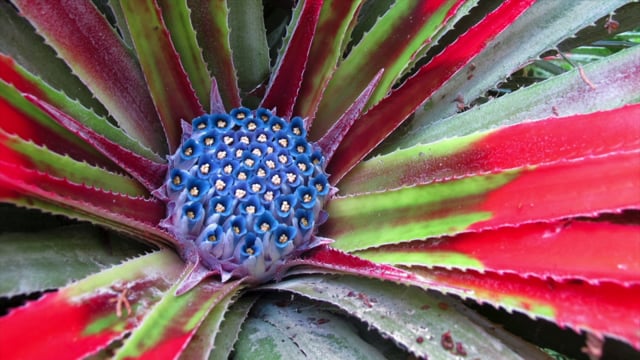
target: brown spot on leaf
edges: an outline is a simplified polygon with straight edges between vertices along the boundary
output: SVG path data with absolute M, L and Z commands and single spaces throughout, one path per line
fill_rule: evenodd
M 456 345 L 456 354 L 464 357 L 468 355 L 467 354 L 466 350 L 461 342 L 457 342 Z
M 453 350 L 455 345 L 452 337 L 449 330 L 448 332 L 443 333 L 441 337 L 441 345 L 445 350 L 449 351 Z
M 444 311 L 448 310 L 449 305 L 448 304 L 443 302 L 439 302 L 438 305 L 439 309 L 440 309 Z

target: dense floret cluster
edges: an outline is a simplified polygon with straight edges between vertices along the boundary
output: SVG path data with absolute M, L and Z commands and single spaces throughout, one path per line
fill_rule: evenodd
M 269 280 L 284 262 L 317 245 L 318 241 L 314 235 L 316 227 L 327 218 L 322 209 L 330 188 L 327 175 L 324 171 L 324 158 L 320 150 L 306 140 L 306 131 L 303 120 L 297 117 L 287 121 L 262 108 L 252 111 L 246 108 L 236 108 L 228 114 L 207 114 L 193 120 L 191 126 L 186 126 L 181 146 L 169 159 L 168 177 L 163 187 L 167 201 L 167 217 L 161 224 L 175 235 L 187 248 L 195 248 L 202 264 L 209 269 L 220 273 L 223 281 L 233 277 L 248 277 L 257 281 Z

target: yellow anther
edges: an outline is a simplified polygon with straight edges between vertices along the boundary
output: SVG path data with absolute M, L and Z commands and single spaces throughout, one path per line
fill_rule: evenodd
M 302 152 L 303 154 L 305 150 L 304 146 L 300 145 L 296 147 L 297 152 L 302 154 Z
M 303 197 L 303 201 L 306 203 L 310 202 L 312 200 L 312 196 L 309 194 L 305 194 Z
M 194 219 L 195 217 L 195 212 L 191 211 L 187 211 L 186 214 L 186 216 L 190 219 Z
M 307 225 L 309 224 L 307 219 L 303 217 L 303 218 L 300 219 L 300 223 L 305 227 L 309 226 Z
M 180 185 L 182 182 L 182 180 L 180 176 L 176 175 L 172 180 L 173 184 L 176 185 Z
M 253 255 L 254 253 L 254 252 L 253 248 L 247 248 L 245 252 L 249 255 Z
M 254 148 L 256 149 L 253 149 L 251 153 L 259 157 L 262 156 L 262 151 L 258 148 Z
M 257 126 L 254 122 L 250 122 L 247 126 L 247 128 L 251 131 L 255 130 L 257 127 Z
M 243 154 L 243 150 L 241 149 L 237 149 L 235 153 L 235 157 L 237 158 L 241 158 Z
M 272 126 L 272 131 L 277 132 L 275 131 L 280 131 L 282 128 L 283 127 L 279 124 L 277 123 Z
M 249 206 L 247 206 L 246 209 L 245 209 L 248 214 L 254 214 L 256 210 L 255 206 L 251 205 Z
M 255 183 L 251 185 L 251 187 L 252 191 L 256 193 L 260 191 L 261 189 L 261 185 L 259 183 Z
M 210 146 L 213 145 L 214 141 L 214 138 L 212 137 L 208 137 L 204 139 L 204 143 L 206 146 Z
M 288 182 L 293 183 L 296 181 L 297 175 L 294 173 L 286 173 L 286 175 Z
M 272 201 L 274 197 L 274 195 L 272 191 L 267 191 L 266 193 L 265 191 L 264 197 L 263 195 L 264 200 L 268 201 Z
M 255 163 L 256 162 L 252 159 L 250 158 L 246 158 L 244 163 L 249 167 L 252 167 Z
M 226 165 L 223 169 L 223 171 L 227 174 L 231 174 L 233 171 L 233 166 L 230 164 Z
M 287 163 L 288 159 L 289 158 L 285 155 L 283 154 L 279 156 L 278 155 L 278 159 L 280 163 L 285 164 Z
M 215 207 L 215 210 L 217 213 L 221 213 L 225 211 L 226 210 L 225 206 L 221 203 L 217 203 Z
M 192 147 L 188 147 L 186 148 L 185 148 L 184 152 L 183 152 L 185 156 L 191 156 L 193 153 L 193 149 Z
M 197 125 L 197 129 L 201 130 L 205 128 L 206 128 L 206 123 L 201 123 Z
M 257 137 L 257 141 L 263 143 L 267 141 L 267 136 L 265 134 L 261 134 Z
M 227 145 L 232 144 L 234 140 L 233 137 L 229 136 L 224 136 L 223 138 L 223 142 Z
M 284 234 L 283 234 L 279 237 L 278 241 L 282 244 L 282 243 L 286 243 L 288 241 L 288 237 Z
M 269 117 L 266 115 L 262 115 L 261 118 L 264 122 L 268 121 Z
M 262 231 L 264 232 L 269 231 L 270 227 L 270 225 L 266 222 L 265 222 L 260 225 L 261 232 Z
M 235 197 L 240 199 L 244 197 L 246 195 L 246 191 L 242 189 L 236 189 L 235 193 Z
M 217 155 L 216 155 L 219 160 L 224 159 L 227 155 L 226 151 L 222 150 L 218 152 Z
M 318 192 L 322 192 L 324 188 L 322 184 L 316 184 L 315 187 L 316 188 Z
M 226 121 L 222 120 L 218 120 L 217 122 L 217 126 L 218 128 L 222 128 L 226 127 L 227 123 Z
M 191 188 L 189 192 L 191 196 L 195 196 L 194 197 L 199 195 L 199 189 L 195 186 Z
M 247 144 L 251 143 L 250 142 L 250 141 L 249 137 L 245 136 L 243 136 L 240 138 L 240 142 Z
M 226 187 L 226 183 L 220 179 L 217 179 L 215 183 L 215 188 L 220 191 L 224 190 Z
M 207 239 L 209 240 L 207 241 L 214 242 L 217 240 L 217 237 L 214 235 L 209 235 Z
M 234 225 L 233 230 L 236 234 L 239 234 L 240 232 L 240 228 L 236 226 L 235 227 Z
M 266 176 L 266 172 L 263 168 L 259 168 L 257 171 L 257 176 L 260 177 L 264 177 Z
M 288 212 L 290 209 L 290 205 L 287 201 L 283 201 L 281 205 L 280 210 L 283 212 Z
M 298 163 L 298 167 L 302 172 L 303 170 L 303 172 L 307 170 L 307 167 L 305 163 Z
M 244 119 L 247 116 L 242 112 L 238 112 L 236 116 L 237 119 L 240 120 Z
M 205 175 L 209 173 L 210 169 L 210 164 L 206 163 L 200 166 L 200 172 Z
M 239 172 L 237 178 L 240 180 L 245 180 L 247 179 L 247 175 L 246 173 L 242 171 L 243 172 Z
M 301 135 L 301 131 L 300 128 L 296 127 L 292 129 L 292 131 L 295 135 L 299 136 Z
M 279 138 L 278 142 L 281 146 L 286 148 L 288 145 L 288 140 L 284 138 L 280 139 Z
M 265 163 L 270 169 L 274 169 L 276 166 L 274 162 L 275 161 L 269 160 L 268 159 Z

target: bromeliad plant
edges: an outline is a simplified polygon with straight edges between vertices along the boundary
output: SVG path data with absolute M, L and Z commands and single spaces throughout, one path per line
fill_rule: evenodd
M 13 296 L 55 289 L 0 318 L 1 358 L 101 357 L 136 358 L 318 357 L 335 352 L 342 358 L 382 358 L 407 352 L 421 358 L 543 358 L 538 349 L 498 331 L 445 293 L 519 312 L 591 334 L 590 353 L 599 351 L 593 340 L 607 335 L 640 348 L 640 234 L 634 211 L 640 206 L 640 88 L 640 47 L 630 47 L 539 83 L 474 107 L 499 81 L 600 18 L 619 11 L 596 29 L 596 39 L 624 29 L 638 5 L 621 1 L 494 1 L 452 0 L 378 1 L 306 0 L 284 11 L 288 2 L 172 0 L 102 1 L 0 1 L 0 200 L 13 205 L 5 207 L 0 247 L 2 296 Z M 97 225 L 51 226 L 61 220 L 22 209 L 31 208 Z M 49 226 L 44 232 L 11 232 L 17 222 Z M 131 244 L 131 237 L 155 246 L 142 249 Z

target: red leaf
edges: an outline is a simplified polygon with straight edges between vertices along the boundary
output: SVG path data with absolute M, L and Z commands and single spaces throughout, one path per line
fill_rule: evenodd
M 464 297 L 470 297 L 476 300 L 502 306 L 510 310 L 515 309 L 537 317 L 546 318 L 562 326 L 568 326 L 577 330 L 586 330 L 598 335 L 607 335 L 633 344 L 636 348 L 640 348 L 640 294 L 640 285 L 626 287 L 611 283 L 602 283 L 598 285 L 592 285 L 582 281 L 557 282 L 551 279 L 525 278 L 511 274 L 500 275 L 492 272 L 480 273 L 473 271 L 420 270 L 414 267 L 412 270 L 427 279 L 440 284 L 439 290 L 455 293 Z
M 302 12 L 295 27 L 292 37 L 282 58 L 274 71 L 261 106 L 270 109 L 276 109 L 279 115 L 285 118 L 291 118 L 296 99 L 302 83 L 303 75 L 307 63 L 308 57 L 323 1 L 324 0 L 309 0 L 304 2 Z
M 398 89 L 394 91 L 368 111 L 358 123 L 347 135 L 327 169 L 328 173 L 332 174 L 331 180 L 334 185 L 354 166 L 381 142 L 418 108 L 439 88 L 458 71 L 486 47 L 488 43 L 511 24 L 527 9 L 536 1 L 507 0 L 497 9 L 486 16 L 483 20 L 461 36 L 441 53 L 420 69 Z
M 590 156 L 597 156 L 618 151 L 632 151 L 640 148 L 640 105 L 636 104 L 612 110 L 522 123 L 464 137 L 423 145 L 376 158 L 358 165 L 340 182 L 340 189 L 347 193 L 377 191 L 427 183 L 444 179 L 464 177 L 476 174 L 491 173 L 527 165 L 535 165 Z
M 205 113 L 195 93 L 171 40 L 169 33 L 161 16 L 160 9 L 154 0 L 149 1 L 126 1 L 121 3 L 138 57 L 143 70 L 148 88 L 163 126 L 169 144 L 170 152 L 174 152 L 180 143 L 182 133 L 181 120 L 190 121 L 194 118 Z
M 575 222 L 567 221 L 548 224 L 539 223 L 510 228 L 501 228 L 496 230 L 462 234 L 456 236 L 403 244 L 385 246 L 358 254 L 374 261 L 389 262 L 398 265 L 421 265 L 451 267 L 463 270 L 471 269 L 501 273 L 515 273 L 521 276 L 533 276 L 558 280 L 579 279 L 595 284 L 604 281 L 614 282 L 625 285 L 640 284 L 640 263 L 638 259 L 640 252 L 640 225 L 625 225 L 597 222 Z M 425 255 L 427 262 L 419 260 L 420 253 Z
M 105 137 L 72 118 L 63 112 L 41 100 L 30 95 L 26 95 L 27 99 L 39 107 L 65 128 L 90 144 L 128 172 L 132 176 L 145 186 L 148 190 L 152 191 L 160 187 L 163 182 L 166 171 L 166 165 L 153 162 L 111 141 Z
M 157 252 L 120 265 L 71 285 L 55 293 L 49 293 L 23 307 L 14 310 L 8 315 L 0 318 L 0 359 L 47 359 L 58 358 L 73 359 L 85 357 L 98 351 L 139 325 L 143 317 L 152 306 L 180 275 L 181 263 L 176 257 L 168 252 Z M 34 341 L 33 336 L 37 336 L 38 340 Z
M 20 11 L 81 79 L 123 128 L 150 148 L 159 153 L 165 152 L 166 146 L 163 142 L 162 129 L 156 115 L 154 106 L 148 92 L 144 78 L 137 63 L 107 21 L 90 1 L 81 1 L 69 2 L 61 0 L 42 1 L 26 0 L 13 1 Z

